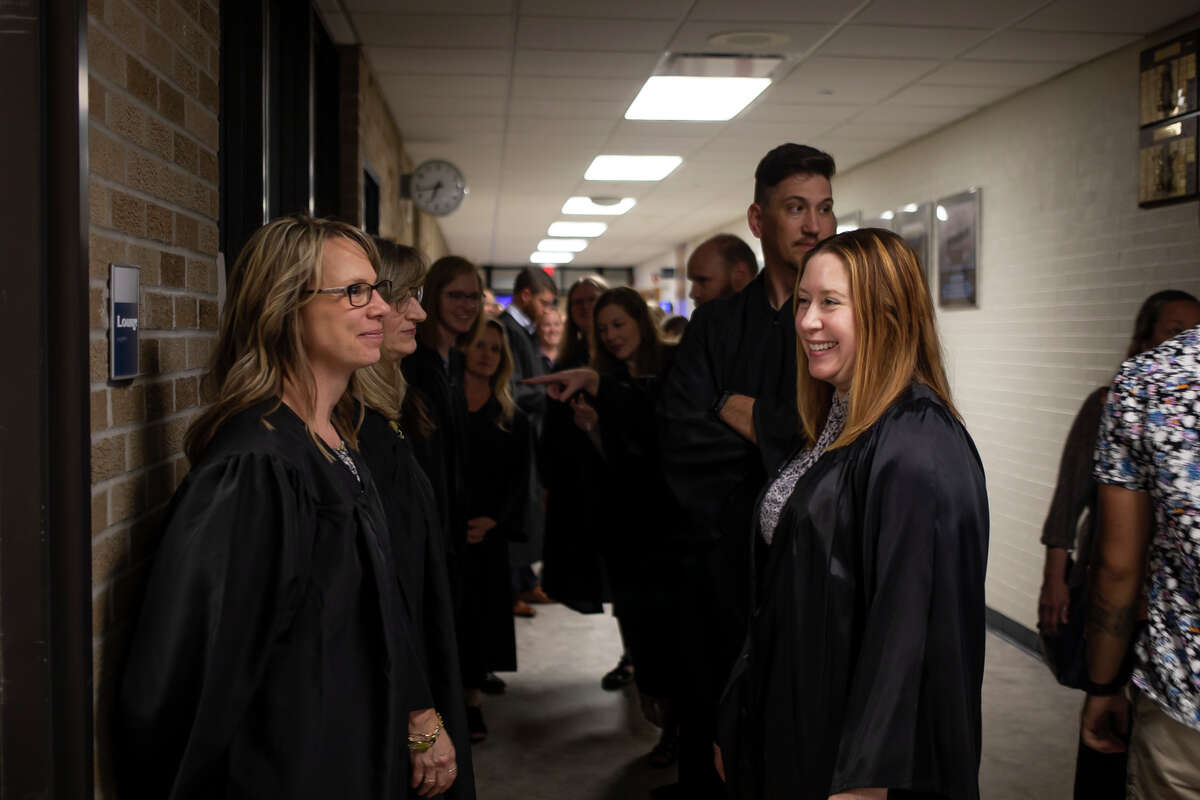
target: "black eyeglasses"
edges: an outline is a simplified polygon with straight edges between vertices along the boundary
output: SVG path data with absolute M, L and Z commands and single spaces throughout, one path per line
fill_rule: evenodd
M 476 305 L 480 303 L 482 299 L 482 294 L 478 293 L 470 293 L 455 291 L 448 291 L 445 296 L 452 302 L 461 303 L 469 303 L 472 305 Z
M 414 299 L 420 304 L 423 300 L 423 286 L 409 287 L 398 291 L 390 297 L 389 301 L 396 309 L 400 309 L 404 307 L 410 299 Z
M 376 292 L 386 302 L 390 302 L 392 285 L 391 281 L 384 279 L 373 285 L 365 282 L 361 282 L 342 287 L 336 287 L 313 290 L 305 290 L 304 294 L 344 294 L 352 307 L 364 307 L 370 303 L 372 296 L 372 292 Z

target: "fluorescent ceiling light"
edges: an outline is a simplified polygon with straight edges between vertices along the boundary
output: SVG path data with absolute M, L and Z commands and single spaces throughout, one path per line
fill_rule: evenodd
M 611 203 L 605 202 L 597 202 L 594 198 L 583 196 L 575 196 L 569 198 L 562 208 L 562 213 L 573 215 L 622 215 L 632 208 L 637 202 L 633 197 L 615 198 L 597 198 L 599 199 L 616 201 Z
M 537 251 L 548 252 L 581 252 L 588 246 L 588 242 L 584 239 L 551 239 L 547 238 L 540 241 L 537 247 Z
M 895 218 L 895 214 L 892 210 L 888 210 L 880 213 L 880 218 L 886 220 L 891 220 Z
M 595 158 L 585 173 L 585 179 L 595 181 L 655 181 L 663 179 L 678 167 L 683 158 L 676 156 L 612 155 L 600 155 Z
M 581 222 L 557 221 L 550 225 L 547 232 L 548 236 L 555 237 L 577 237 L 592 238 L 602 235 L 607 229 L 607 224 L 602 222 Z
M 657 75 L 649 78 L 624 115 L 627 120 L 642 120 L 726 121 L 734 117 L 768 87 L 772 81 L 768 78 L 679 76 L 675 75 Z
M 916 203 L 911 203 L 903 206 L 903 211 L 907 213 L 916 213 L 919 209 L 919 205 Z
M 836 228 L 836 233 L 840 234 L 859 229 L 859 224 L 852 222 L 848 223 L 839 223 Z
M 939 204 L 936 208 L 936 215 L 938 220 L 945 222 L 949 220 L 949 215 L 946 208 L 942 205 Z
M 535 264 L 563 264 L 571 262 L 574 258 L 574 254 L 563 252 L 546 252 L 538 251 L 531 254 L 529 261 Z

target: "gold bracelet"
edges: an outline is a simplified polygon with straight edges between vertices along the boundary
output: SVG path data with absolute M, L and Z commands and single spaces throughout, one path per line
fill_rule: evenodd
M 423 752 L 431 748 L 436 742 L 439 737 L 444 726 L 444 721 L 439 713 L 435 711 L 435 716 L 437 720 L 437 725 L 433 732 L 427 734 L 421 733 L 408 733 L 408 748 L 414 752 Z

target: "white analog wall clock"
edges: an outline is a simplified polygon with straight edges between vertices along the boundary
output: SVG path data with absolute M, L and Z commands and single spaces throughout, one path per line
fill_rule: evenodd
M 418 165 L 408 177 L 408 194 L 417 208 L 426 213 L 436 216 L 444 216 L 453 212 L 460 206 L 468 191 L 464 176 L 457 166 L 446 160 L 435 159 L 426 161 Z

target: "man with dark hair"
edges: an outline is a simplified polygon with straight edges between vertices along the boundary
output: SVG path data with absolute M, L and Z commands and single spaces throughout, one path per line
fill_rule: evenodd
M 546 408 L 545 388 L 519 383 L 525 378 L 543 375 L 545 370 L 536 336 L 536 323 L 556 301 L 557 289 L 553 280 L 543 269 L 527 267 L 519 273 L 514 283 L 512 301 L 497 318 L 505 329 L 513 358 L 512 389 L 515 402 L 527 414 L 536 440 L 540 435 Z M 541 558 L 545 512 L 541 499 L 542 483 L 534 463 L 523 528 L 528 540 L 510 544 L 510 561 L 513 573 L 514 613 L 520 616 L 531 617 L 536 614 L 525 598 L 546 599 L 530 566 Z
M 751 605 L 748 577 L 754 503 L 769 474 L 789 455 L 800 433 L 796 404 L 796 341 L 791 297 L 801 259 L 821 240 L 836 232 L 830 181 L 836 169 L 832 157 L 810 146 L 784 144 L 768 152 L 756 169 L 754 200 L 746 212 L 750 229 L 762 242 L 764 268 L 741 292 L 707 302 L 695 311 L 665 378 L 659 407 L 662 459 L 667 478 L 682 505 L 692 513 L 694 539 L 683 561 L 686 677 L 679 767 L 681 796 L 692 798 L 724 797 L 711 760 L 717 699 L 743 642 Z
M 711 300 L 741 291 L 758 273 L 757 260 L 750 246 L 740 238 L 732 234 L 718 234 L 701 243 L 692 253 L 687 262 L 686 274 L 692 285 L 689 295 L 697 307 Z

